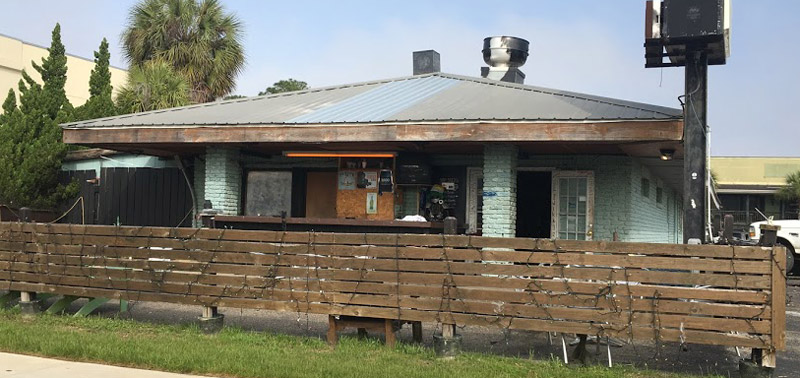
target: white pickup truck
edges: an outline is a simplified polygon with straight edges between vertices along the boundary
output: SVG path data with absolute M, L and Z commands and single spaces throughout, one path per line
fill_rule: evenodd
M 780 230 L 777 233 L 777 243 L 786 247 L 787 251 L 787 272 L 791 272 L 795 267 L 794 262 L 798 252 L 800 252 L 800 220 L 773 220 L 772 224 L 780 226 Z M 751 240 L 758 240 L 761 234 L 760 225 L 768 223 L 766 221 L 752 223 L 750 226 L 749 232 Z

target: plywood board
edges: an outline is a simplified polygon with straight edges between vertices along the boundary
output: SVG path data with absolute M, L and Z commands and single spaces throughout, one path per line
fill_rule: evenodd
M 372 189 L 358 188 L 351 190 L 338 190 L 336 198 L 336 209 L 337 217 L 344 218 L 382 220 L 390 220 L 394 219 L 394 197 L 393 193 L 385 193 L 377 196 L 377 214 L 367 214 L 367 193 L 379 193 L 377 188 Z M 365 172 L 374 173 L 377 178 L 377 170 L 360 170 Z

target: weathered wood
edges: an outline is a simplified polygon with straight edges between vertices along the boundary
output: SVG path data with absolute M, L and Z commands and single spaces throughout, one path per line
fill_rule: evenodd
M 525 122 L 491 123 L 447 123 L 434 125 L 412 124 L 381 124 L 357 125 L 351 124 L 290 126 L 282 125 L 217 126 L 209 125 L 198 127 L 177 125 L 169 128 L 131 127 L 117 128 L 67 128 L 63 130 L 64 143 L 113 148 L 114 144 L 159 144 L 170 143 L 185 144 L 208 143 L 300 143 L 323 142 L 329 143 L 346 142 L 415 142 L 448 141 L 454 142 L 571 141 L 600 141 L 604 142 L 625 141 L 682 141 L 682 120 L 667 120 L 662 121 L 618 122 L 557 122 L 537 123 Z
M 772 249 L 773 254 L 772 259 L 772 304 L 771 308 L 772 312 L 772 326 L 771 333 L 774 349 L 770 351 L 774 360 L 774 350 L 784 351 L 786 347 L 785 337 L 786 307 L 786 277 L 787 273 L 786 266 L 786 249 L 782 245 Z M 775 367 L 774 363 L 770 366 Z
M 259 254 L 252 257 L 260 266 L 208 263 L 177 260 L 170 261 L 134 260 L 126 259 L 124 255 L 111 257 L 96 255 L 90 257 L 42 254 L 18 254 L 18 257 L 7 257 L 5 261 L 51 263 L 59 263 L 63 265 L 100 265 L 127 268 L 167 270 L 199 270 L 206 273 L 221 273 L 263 275 L 275 266 L 305 266 L 310 265 L 320 268 L 332 268 L 343 269 L 443 273 L 461 275 L 491 274 L 522 277 L 559 277 L 580 280 L 618 281 L 642 283 L 663 283 L 679 285 L 706 285 L 731 288 L 770 288 L 769 276 L 761 275 L 694 273 L 687 271 L 653 271 L 636 269 L 552 265 L 489 265 L 471 262 L 458 262 L 411 260 L 397 260 L 358 258 L 341 258 L 312 255 L 301 256 L 293 255 L 277 255 Z M 5 269 L 11 262 L 0 261 L 0 269 Z M 15 254 L 7 251 L 0 254 Z
M 509 252 L 488 250 L 493 248 L 563 252 L 588 252 L 618 254 L 653 255 L 719 258 L 741 260 L 770 260 L 770 248 L 762 247 L 743 247 L 708 245 L 695 245 L 562 240 L 481 237 L 461 235 L 376 234 L 320 233 L 205 229 L 165 228 L 155 227 L 115 227 L 91 225 L 78 225 L 1 223 L 0 234 L 5 230 L 54 234 L 66 234 L 73 237 L 94 235 L 102 236 L 150 238 L 152 246 L 181 248 L 182 244 L 178 244 L 173 241 L 165 241 L 168 245 L 158 244 L 162 238 L 205 240 L 221 242 L 236 241 L 313 244 L 318 245 L 326 244 L 370 246 L 388 246 L 393 248 L 399 245 L 407 246 L 469 248 L 476 255 Z M 137 239 L 138 247 L 145 241 Z M 475 260 L 473 255 L 469 260 Z
M 428 235 L 286 232 L 0 223 L 0 288 L 17 291 L 190 304 L 211 307 L 238 307 L 403 320 L 407 322 L 433 321 L 450 327 L 457 324 L 597 335 L 612 337 L 750 347 L 768 350 L 782 349 L 785 304 L 775 298 L 785 295 L 785 268 L 779 250 L 759 247 L 703 246 L 481 237 L 458 235 Z M 486 264 L 482 261 L 502 261 L 509 264 Z

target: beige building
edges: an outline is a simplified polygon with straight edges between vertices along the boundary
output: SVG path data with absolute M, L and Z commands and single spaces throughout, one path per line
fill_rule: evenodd
M 39 76 L 30 62 L 34 61 L 40 65 L 42 59 L 48 55 L 47 48 L 0 34 L 0 101 L 5 98 L 9 88 L 13 88 L 17 92 L 18 84 L 24 70 L 41 83 Z M 89 97 L 89 78 L 94 65 L 93 59 L 85 58 L 67 54 L 67 80 L 65 88 L 67 97 L 73 106 L 79 106 L 86 102 Z M 127 70 L 114 67 L 110 67 L 111 75 L 111 81 L 115 95 L 125 82 L 127 78 Z
M 786 176 L 791 173 L 800 171 L 800 157 L 712 157 L 710 163 L 711 168 L 715 175 L 717 186 L 717 192 L 721 201 L 722 209 L 714 212 L 719 217 L 725 214 L 733 214 L 736 225 L 743 230 L 752 222 L 763 220 L 756 209 L 768 216 L 772 216 L 776 219 L 797 219 L 799 210 L 796 203 L 782 200 L 774 196 L 778 189 L 786 185 Z

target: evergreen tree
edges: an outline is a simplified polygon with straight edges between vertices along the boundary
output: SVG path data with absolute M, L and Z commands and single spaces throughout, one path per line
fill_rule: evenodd
M 64 104 L 68 103 L 66 96 L 65 88 L 67 68 L 67 58 L 65 54 L 65 48 L 61 41 L 60 32 L 60 24 L 57 23 L 52 33 L 52 39 L 48 57 L 42 59 L 42 64 L 39 66 L 36 62 L 32 62 L 34 69 L 39 73 L 44 84 L 43 91 L 45 95 L 45 99 L 42 103 L 47 113 L 51 119 L 55 119 Z
M 2 108 L 2 113 L 0 113 L 0 127 L 2 127 L 5 123 L 6 118 L 10 116 L 11 113 L 15 110 L 17 105 L 16 102 L 16 97 L 13 88 L 10 88 L 7 97 L 3 103 Z
M 108 41 L 104 38 L 101 43 L 98 51 L 94 52 L 95 60 L 94 58 L 95 66 L 91 73 L 89 84 L 90 97 L 85 104 L 75 110 L 74 120 L 81 120 L 99 118 L 116 115 L 116 108 L 113 102 L 112 96 L 111 74 L 109 69 L 110 54 L 108 50 Z
M 300 81 L 290 78 L 286 80 L 281 80 L 275 83 L 264 91 L 263 92 L 259 92 L 259 96 L 270 94 L 282 93 L 310 89 L 305 81 Z
M 48 57 L 42 59 L 42 65 L 34 64 L 34 68 L 42 77 L 44 85 L 40 85 L 24 71 L 19 84 L 20 101 L 18 107 L 13 107 L 8 99 L 4 103 L 4 125 L 0 130 L 0 203 L 18 207 L 27 206 L 37 208 L 54 208 L 64 199 L 74 194 L 77 190 L 76 182 L 65 187 L 58 183 L 58 176 L 67 148 L 61 141 L 61 130 L 57 123 L 68 121 L 72 108 L 66 98 L 64 87 L 66 80 L 66 58 L 63 45 L 60 40 L 60 27 L 56 24 Z

